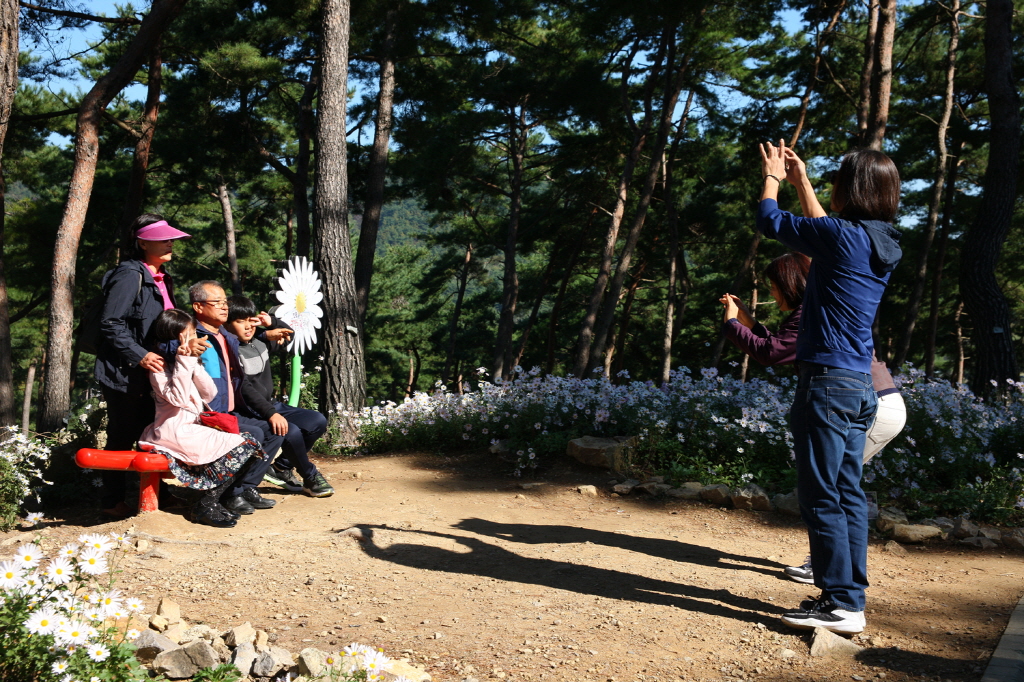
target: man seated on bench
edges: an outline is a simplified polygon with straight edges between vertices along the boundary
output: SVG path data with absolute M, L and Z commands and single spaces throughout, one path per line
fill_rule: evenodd
M 248 432 L 259 440 L 267 458 L 248 468 L 239 479 L 235 480 L 222 499 L 223 507 L 240 514 L 252 514 L 255 509 L 268 509 L 277 504 L 272 500 L 262 497 L 256 488 L 261 481 L 284 440 L 267 421 L 247 416 L 246 402 L 255 389 L 247 382 L 238 354 L 238 338 L 222 326 L 227 321 L 228 309 L 227 296 L 218 281 L 207 280 L 196 283 L 189 290 L 189 299 L 195 315 L 197 335 L 209 341 L 211 345 L 199 358 L 217 388 L 217 395 L 209 405 L 210 410 L 236 414 L 240 429 Z
M 250 417 L 267 420 L 276 433 L 285 437 L 282 453 L 267 472 L 265 479 L 293 492 L 303 492 L 313 497 L 329 497 L 335 490 L 309 459 L 308 453 L 314 443 L 327 431 L 327 419 L 320 412 L 287 405 L 274 400 L 274 383 L 270 357 L 271 353 L 282 349 L 293 332 L 289 326 L 265 312 L 260 312 L 252 301 L 246 297 L 236 295 L 228 298 L 228 320 L 225 327 L 237 336 L 239 343 L 239 354 L 247 381 L 254 389 L 247 397 L 245 409 Z M 298 470 L 301 482 L 296 477 L 293 468 Z M 257 333 L 257 325 L 263 326 L 264 330 Z

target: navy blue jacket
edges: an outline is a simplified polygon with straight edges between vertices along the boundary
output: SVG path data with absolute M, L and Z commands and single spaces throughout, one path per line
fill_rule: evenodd
M 128 391 L 129 383 L 141 382 L 140 386 L 148 393 L 149 387 L 148 374 L 138 365 L 152 344 L 151 332 L 153 323 L 164 309 L 163 298 L 149 269 L 140 260 L 127 260 L 112 270 L 105 279 L 103 288 L 105 293 L 100 324 L 100 339 L 95 366 L 95 377 L 104 386 L 122 392 Z M 169 275 L 165 275 L 165 283 L 173 303 L 173 283 Z
M 870 374 L 873 349 L 871 328 L 879 304 L 892 271 L 903 255 L 898 243 L 901 234 L 888 223 L 869 220 L 850 221 L 832 217 L 805 218 L 780 210 L 775 199 L 763 199 L 760 204 L 756 222 L 757 228 L 767 237 L 779 240 L 790 248 L 812 258 L 805 291 L 797 341 L 796 360 Z

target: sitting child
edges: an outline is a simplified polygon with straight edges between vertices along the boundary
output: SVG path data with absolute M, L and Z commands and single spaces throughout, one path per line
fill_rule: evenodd
M 210 342 L 196 339 L 196 328 L 192 317 L 181 310 L 167 309 L 159 315 L 154 324 L 154 335 L 158 342 L 179 341 L 176 352 L 164 355 L 164 371 L 149 374 L 156 405 L 155 422 L 146 428 L 139 440 L 140 447 L 164 454 L 168 459 L 170 471 L 187 487 L 205 491 L 191 507 L 191 521 L 217 527 L 228 528 L 236 526 L 238 515 L 221 506 L 219 499 L 246 464 L 262 460 L 266 456 L 258 442 L 249 433 L 233 434 L 200 424 L 199 414 L 205 410 L 204 405 L 216 396 L 218 390 L 198 359 Z
M 327 419 L 320 412 L 290 406 L 274 400 L 274 383 L 269 353 L 282 349 L 292 332 L 288 326 L 265 312 L 259 312 L 254 303 L 246 297 L 236 295 L 228 298 L 228 320 L 225 327 L 239 338 L 239 358 L 249 383 L 255 390 L 248 394 L 246 400 L 251 416 L 269 422 L 275 433 L 285 437 L 281 454 L 265 475 L 265 480 L 293 492 L 303 491 L 313 497 L 328 497 L 335 491 L 308 458 L 308 453 L 313 444 L 327 431 Z M 293 468 L 297 469 L 302 481 L 297 480 Z M 257 325 L 265 327 L 264 331 L 256 333 Z

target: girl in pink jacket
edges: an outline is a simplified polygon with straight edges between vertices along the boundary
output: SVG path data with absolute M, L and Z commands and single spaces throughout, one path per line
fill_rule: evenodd
M 165 357 L 164 371 L 149 374 L 156 406 L 156 420 L 144 432 L 139 442 L 141 448 L 165 454 L 171 471 L 186 487 L 204 491 L 191 509 L 191 521 L 222 528 L 235 527 L 239 516 L 220 505 L 220 498 L 244 465 L 252 459 L 264 459 L 265 455 L 258 442 L 247 433 L 233 434 L 205 426 L 200 422 L 199 414 L 205 410 L 204 404 L 216 397 L 217 389 L 198 358 L 210 343 L 196 337 L 195 325 L 191 316 L 181 310 L 171 309 L 161 312 L 154 324 L 154 335 L 157 342 L 179 341 L 176 351 Z

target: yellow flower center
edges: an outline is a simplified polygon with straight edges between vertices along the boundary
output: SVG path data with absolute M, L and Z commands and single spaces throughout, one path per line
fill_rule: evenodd
M 301 291 L 296 294 L 295 304 L 295 308 L 298 313 L 302 313 L 305 312 L 307 303 L 306 298 L 306 293 Z

